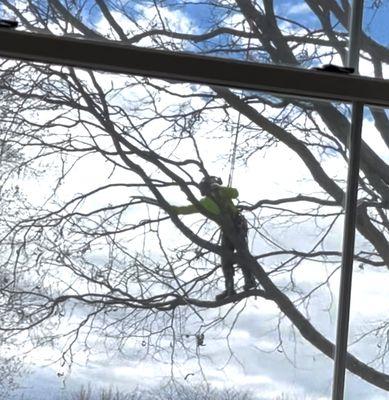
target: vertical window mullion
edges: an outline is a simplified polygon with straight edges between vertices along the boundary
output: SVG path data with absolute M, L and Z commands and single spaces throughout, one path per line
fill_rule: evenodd
M 332 400 L 343 400 L 344 396 L 345 374 L 349 325 L 351 295 L 355 234 L 357 214 L 357 202 L 361 145 L 361 140 L 363 117 L 363 110 L 364 104 L 360 102 L 352 102 L 352 115 L 349 136 L 349 154 L 348 173 L 345 206 L 345 214 L 343 234 L 341 271 L 339 295 L 335 352 L 334 357 L 334 371 L 332 393 Z M 363 12 L 363 0 L 353 0 L 350 19 L 349 40 L 348 66 L 354 68 L 358 74 L 360 43 L 361 39 Z

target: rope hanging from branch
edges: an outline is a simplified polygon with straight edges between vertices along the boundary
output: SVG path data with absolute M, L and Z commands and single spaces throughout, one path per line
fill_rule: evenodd
M 234 172 L 235 168 L 236 158 L 237 146 L 239 133 L 241 113 L 239 113 L 238 116 L 237 124 L 236 129 L 234 140 L 232 148 L 231 157 L 230 159 L 231 161 L 230 171 L 228 181 L 228 186 L 231 187 L 232 185 Z
M 234 172 L 235 168 L 236 158 L 237 146 L 240 127 L 241 114 L 239 111 L 238 117 L 235 136 L 233 146 L 232 145 L 231 164 L 230 171 L 228 181 L 228 186 L 231 187 L 232 185 Z M 247 62 L 248 61 L 249 61 L 250 56 L 249 52 L 251 43 L 251 36 L 250 38 L 249 36 L 247 49 L 245 58 Z M 242 98 L 244 93 L 242 89 Z

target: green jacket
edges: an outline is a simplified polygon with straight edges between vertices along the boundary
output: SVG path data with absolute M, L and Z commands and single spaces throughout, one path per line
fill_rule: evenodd
M 231 199 L 235 199 L 240 195 L 237 189 L 230 187 L 226 187 L 220 186 L 216 195 L 220 203 L 222 208 L 228 210 L 233 214 L 237 214 L 238 210 Z M 202 198 L 199 202 L 203 208 L 207 210 L 211 214 L 215 215 L 217 218 L 221 212 L 220 208 L 216 202 L 211 197 L 207 196 L 207 197 Z M 202 212 L 193 204 L 185 206 L 172 206 L 173 210 L 178 214 L 185 215 Z

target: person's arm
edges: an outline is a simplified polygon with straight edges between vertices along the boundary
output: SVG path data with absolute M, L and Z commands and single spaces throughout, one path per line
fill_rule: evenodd
M 195 213 L 198 213 L 199 211 L 196 207 L 196 206 L 192 204 L 193 205 L 181 206 L 171 206 L 171 207 L 176 214 L 181 215 L 187 215 Z
M 205 197 L 200 200 L 199 199 L 199 204 L 207 211 L 211 214 L 216 215 L 220 214 L 220 210 L 218 206 L 212 199 L 208 197 Z M 201 212 L 196 206 L 196 205 L 191 204 L 193 205 L 181 206 L 172 206 L 173 211 L 180 215 L 187 215 Z

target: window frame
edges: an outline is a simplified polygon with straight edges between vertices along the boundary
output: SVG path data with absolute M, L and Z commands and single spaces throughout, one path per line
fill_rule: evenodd
M 342 400 L 344 395 L 345 361 L 347 350 L 347 343 L 354 245 L 361 138 L 361 130 L 364 105 L 389 107 L 389 80 L 363 77 L 356 74 L 345 74 L 333 73 L 316 70 L 306 70 L 290 66 L 279 66 L 189 54 L 135 47 L 112 41 L 96 41 L 16 31 L 11 29 L 0 28 L 0 57 L 98 70 L 116 73 L 122 73 L 170 80 L 253 90 L 259 90 L 293 97 L 346 102 L 352 104 L 352 117 L 350 133 L 350 156 L 345 205 L 345 215 L 342 260 L 341 284 L 339 296 L 337 338 L 334 357 L 335 358 L 332 400 Z M 358 71 L 359 46 L 362 24 L 363 0 L 352 0 L 350 27 L 349 65 Z

